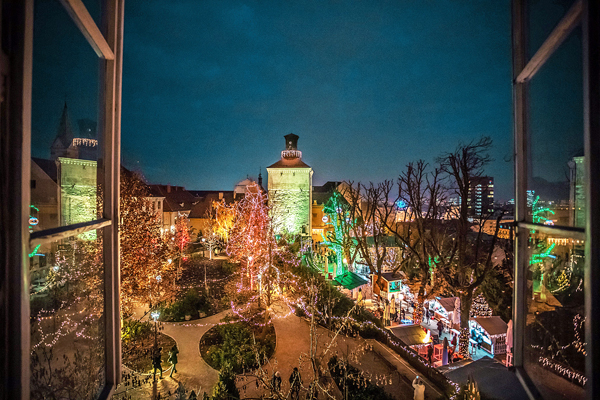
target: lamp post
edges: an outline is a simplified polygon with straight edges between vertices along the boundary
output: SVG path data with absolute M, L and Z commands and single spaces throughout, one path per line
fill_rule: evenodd
M 153 358 L 155 357 L 157 352 L 158 352 L 157 329 L 157 320 L 160 316 L 160 312 L 156 311 L 151 312 L 151 316 L 154 321 L 154 343 Z M 156 382 L 156 368 L 154 368 L 153 373 L 153 382 Z
M 250 280 L 250 288 L 252 291 L 253 287 L 253 283 L 252 268 L 251 269 L 252 264 L 253 256 L 249 256 L 248 259 L 248 273 Z

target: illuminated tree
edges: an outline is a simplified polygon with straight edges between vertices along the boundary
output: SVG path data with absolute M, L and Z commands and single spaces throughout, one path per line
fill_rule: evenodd
M 198 238 L 202 246 L 209 250 L 209 258 L 212 259 L 214 249 L 222 245 L 224 238 L 229 237 L 229 231 L 233 223 L 234 209 L 221 202 L 213 202 L 211 206 L 206 211 L 205 217 L 206 221 L 203 226 L 202 233 Z M 220 216 L 223 217 L 227 216 L 226 219 L 232 222 L 227 221 L 223 226 L 217 218 L 218 214 L 216 208 L 220 208 Z
M 230 231 L 226 252 L 235 261 L 245 264 L 246 273 L 250 281 L 250 289 L 254 289 L 254 281 L 263 272 L 269 261 L 269 251 L 274 245 L 274 241 L 266 196 L 256 184 L 248 185 L 245 197 L 237 204 L 232 227 Z
M 189 220 L 185 214 L 179 214 L 175 221 L 175 242 L 177 246 L 180 258 L 183 257 L 184 251 L 187 247 L 191 240 L 189 230 Z
M 325 224 L 333 228 L 322 235 L 323 241 L 322 243 L 332 248 L 336 255 L 336 260 L 337 270 L 335 275 L 340 275 L 344 273 L 346 268 L 345 264 L 352 266 L 358 254 L 356 242 L 352 235 L 352 230 L 353 222 L 350 218 L 350 206 L 341 193 L 336 190 L 325 204 L 323 210 L 327 217 Z
M 214 212 L 214 216 L 210 218 L 214 220 L 214 225 L 211 230 L 225 242 L 228 241 L 230 232 L 233 228 L 236 211 L 236 204 L 227 204 L 224 199 L 220 201 L 212 203 L 211 212 Z
M 369 269 L 372 274 L 377 274 L 380 278 L 386 258 L 390 242 L 388 232 L 385 227 L 385 222 L 381 217 L 379 206 L 386 201 L 385 194 L 392 182 L 386 181 L 377 185 L 372 183 L 368 185 L 347 183 L 341 193 L 348 204 L 347 218 L 352 222 L 349 227 L 349 235 L 356 246 L 356 250 L 361 260 Z
M 152 210 L 147 186 L 139 177 L 128 171 L 123 171 L 121 178 L 121 188 L 120 207 L 121 211 L 120 236 L 121 264 L 121 308 L 124 316 L 130 315 L 135 303 L 155 305 L 171 298 L 175 292 L 176 269 L 173 261 L 178 247 L 171 245 L 170 235 L 161 235 L 161 224 L 156 212 Z
M 485 298 L 481 293 L 475 298 L 474 298 L 471 306 L 470 317 L 477 317 L 484 316 L 482 317 L 492 316 L 492 310 L 487 302 Z

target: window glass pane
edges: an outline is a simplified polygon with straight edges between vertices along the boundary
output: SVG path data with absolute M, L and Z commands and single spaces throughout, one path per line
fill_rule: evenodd
M 35 231 L 94 220 L 98 218 L 98 177 L 102 175 L 98 172 L 99 139 L 97 129 L 98 113 L 99 59 L 59 2 L 40 0 L 35 2 L 32 105 L 31 216 L 31 231 Z
M 585 368 L 585 346 L 584 263 L 584 243 L 574 239 L 531 231 L 529 237 L 529 264 L 527 288 L 528 311 L 526 320 L 524 366 L 529 376 L 540 390 L 543 398 L 558 398 L 573 399 L 584 398 Z
M 31 337 L 31 399 L 95 399 L 105 384 L 104 268 L 103 264 L 101 230 L 97 230 L 64 240 L 43 245 L 37 250 L 45 254 L 46 264 L 42 266 L 32 266 L 30 271 Z
M 82 0 L 83 3 L 93 19 L 100 30 L 101 28 L 101 1 L 99 0 Z
M 530 84 L 530 173 L 528 180 L 530 221 L 552 225 L 585 227 L 584 207 L 583 152 L 583 111 L 581 35 L 581 28 L 577 28 L 533 78 Z
M 527 2 L 528 6 L 529 26 L 529 56 L 532 57 L 555 27 L 568 11 L 575 2 L 575 0 L 531 0 Z

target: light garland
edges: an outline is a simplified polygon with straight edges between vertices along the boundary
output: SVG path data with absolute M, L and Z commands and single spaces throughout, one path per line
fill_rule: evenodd
M 570 379 L 578 382 L 581 386 L 585 386 L 588 379 L 585 376 L 578 372 L 554 362 L 546 357 L 540 356 L 538 361 L 542 366 L 553 370 L 559 374 Z

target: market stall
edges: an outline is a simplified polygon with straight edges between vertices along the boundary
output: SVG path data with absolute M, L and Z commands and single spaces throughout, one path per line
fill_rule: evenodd
M 506 342 L 508 326 L 499 316 L 492 316 L 490 317 L 477 317 L 471 318 L 469 322 L 470 328 L 471 339 L 478 343 L 482 348 L 493 356 L 506 353 Z
M 396 338 L 400 339 L 404 344 L 414 349 L 418 354 L 424 358 L 427 358 L 427 347 L 431 344 L 432 340 L 431 336 L 419 325 L 401 325 L 388 328 Z
M 429 302 L 429 309 L 434 312 L 434 318 L 442 321 L 446 329 L 450 330 L 456 326 L 460 325 L 460 301 L 458 297 L 450 297 L 448 298 L 437 298 Z
M 403 306 L 402 301 L 407 300 L 409 295 L 407 286 L 402 284 L 402 277 L 400 274 L 382 273 L 378 280 L 377 274 L 371 275 L 372 284 L 374 297 L 379 301 L 386 300 L 391 301 L 393 295 L 399 307 Z

